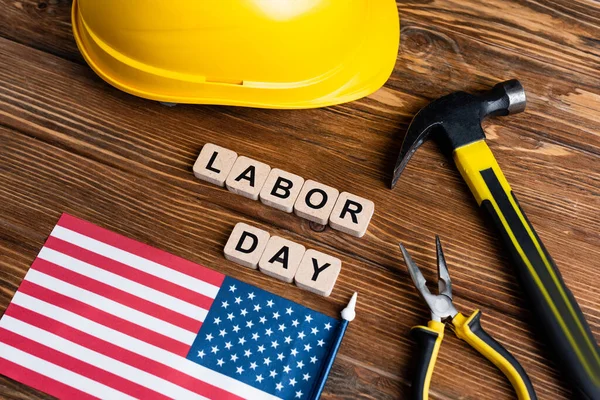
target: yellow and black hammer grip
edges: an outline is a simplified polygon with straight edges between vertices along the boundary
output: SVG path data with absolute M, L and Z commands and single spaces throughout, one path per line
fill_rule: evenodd
M 600 399 L 600 354 L 598 345 L 574 297 L 565 284 L 560 273 L 521 208 L 497 162 L 485 141 L 481 140 L 458 148 L 454 152 L 454 159 L 459 170 L 475 197 L 478 203 L 489 215 L 499 230 L 515 264 L 517 274 L 532 306 L 543 332 L 549 340 L 549 351 L 557 356 L 557 360 L 576 388 L 584 398 L 596 400 Z
M 452 321 L 453 330 L 458 337 L 468 343 L 481 354 L 494 364 L 508 379 L 515 390 L 519 400 L 536 400 L 537 398 L 531 382 L 525 371 L 518 361 L 499 343 L 489 335 L 481 326 L 480 320 L 481 316 L 481 312 L 477 310 L 468 318 L 460 313 L 455 316 Z
M 429 321 L 428 326 L 416 326 L 412 328 L 411 333 L 417 343 L 418 351 L 412 385 L 412 400 L 427 400 L 433 372 L 443 337 L 445 325 L 443 323 L 435 321 Z

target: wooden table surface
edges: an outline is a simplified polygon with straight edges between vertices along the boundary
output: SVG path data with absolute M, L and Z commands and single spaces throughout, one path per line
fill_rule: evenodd
M 552 360 L 551 349 L 541 343 L 507 255 L 452 163 L 431 142 L 416 154 L 395 191 L 387 187 L 404 134 L 413 115 L 431 100 L 453 91 L 486 89 L 500 81 L 516 77 L 523 82 L 528 94 L 527 112 L 485 123 L 488 141 L 528 215 L 579 302 L 597 340 L 600 336 L 600 107 L 600 3 L 593 0 L 462 0 L 398 1 L 402 23 L 402 39 L 396 67 L 386 86 L 367 98 L 340 106 L 304 111 L 283 111 L 185 105 L 170 108 L 120 92 L 99 79 L 80 57 L 71 32 L 69 0 L 0 0 L 0 313 L 7 305 L 61 213 L 67 212 L 335 316 L 355 290 L 359 292 L 358 318 L 351 324 L 325 390 L 325 398 L 403 399 L 409 396 L 414 344 L 409 334 L 410 326 L 427 322 L 429 314 L 413 288 L 397 244 L 403 241 L 431 280 L 435 279 L 435 233 L 443 239 L 454 287 L 456 305 L 467 314 L 479 307 L 484 313 L 483 324 L 526 368 L 540 399 L 571 399 L 573 393 Z M 359 239 L 308 222 L 195 179 L 190 169 L 202 146 L 210 141 L 268 164 L 374 200 L 377 208 L 366 237 Z M 341 258 L 342 272 L 331 297 L 325 299 L 226 261 L 221 252 L 234 224 L 243 221 Z M 451 334 L 446 336 L 433 378 L 431 393 L 433 399 L 509 399 L 515 397 L 509 383 L 492 365 Z M 2 377 L 0 381 L 0 397 L 15 399 L 46 398 L 44 394 Z

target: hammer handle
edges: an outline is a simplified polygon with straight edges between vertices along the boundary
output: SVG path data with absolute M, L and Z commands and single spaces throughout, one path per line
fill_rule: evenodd
M 555 354 L 560 366 L 583 396 L 589 399 L 600 399 L 600 352 L 596 341 L 574 297 L 565 284 L 558 269 L 522 210 L 497 162 L 485 141 L 481 140 L 458 148 L 454 151 L 454 159 L 459 170 L 480 205 L 491 218 L 499 230 L 501 237 L 508 249 L 515 265 L 520 281 L 530 300 L 542 330 L 548 338 L 551 352 Z

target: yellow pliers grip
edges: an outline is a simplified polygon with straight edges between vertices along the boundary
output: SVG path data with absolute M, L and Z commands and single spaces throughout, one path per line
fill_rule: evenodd
M 536 399 L 536 397 L 531 381 L 523 368 L 515 358 L 499 343 L 484 331 L 480 323 L 481 312 L 477 310 L 468 318 L 460 313 L 455 316 L 452 321 L 453 330 L 458 337 L 463 340 L 494 364 L 508 379 L 515 390 L 519 400 L 531 400 Z
M 582 392 L 594 399 L 600 399 L 600 351 L 588 325 L 574 297 L 565 284 L 556 266 L 522 210 L 497 162 L 485 141 L 481 140 L 457 148 L 454 152 L 454 159 L 459 170 L 479 204 L 490 217 L 499 230 L 515 264 L 517 274 L 534 310 L 542 332 L 550 339 L 552 351 L 558 358 Z
M 414 400 L 427 400 L 433 372 L 443 337 L 445 325 L 443 323 L 435 321 L 429 321 L 428 326 L 416 326 L 412 328 L 411 333 L 417 342 L 419 351 L 414 373 L 412 387 L 412 395 Z

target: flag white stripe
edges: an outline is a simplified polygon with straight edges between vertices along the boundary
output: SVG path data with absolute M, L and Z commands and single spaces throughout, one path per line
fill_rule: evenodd
M 202 308 L 179 299 L 157 290 L 148 287 L 118 275 L 49 248 L 43 247 L 38 256 L 40 258 L 82 275 L 111 286 L 138 297 L 174 311 L 199 321 L 204 321 L 208 311 Z
M 279 399 L 277 397 L 200 365 L 162 349 L 82 317 L 78 315 L 18 291 L 11 302 L 13 303 L 80 330 L 100 339 L 111 343 L 145 357 L 149 357 L 162 364 L 180 371 L 194 378 L 199 379 L 248 400 L 270 400 Z
M 1 342 L 0 343 L 0 357 L 59 382 L 95 397 L 106 399 L 112 399 L 135 400 L 135 398 L 69 370 L 27 353 Z M 4 316 L 2 322 L 8 317 Z
M 56 225 L 51 233 L 52 236 L 113 260 L 150 274 L 188 289 L 214 299 L 219 291 L 219 287 L 172 269 L 152 261 L 99 241 L 63 227 Z
M 65 354 L 78 359 L 84 362 L 119 376 L 132 382 L 139 384 L 164 395 L 171 398 L 180 399 L 193 399 L 206 400 L 205 397 L 174 384 L 170 382 L 94 351 L 39 328 L 21 321 L 9 316 L 5 316 L 0 322 L 1 327 Z
M 171 338 L 187 345 L 191 345 L 194 341 L 196 334 L 159 319 L 136 310 L 66 282 L 64 282 L 34 269 L 30 269 L 24 279 L 31 282 L 48 289 L 84 303 L 120 318 Z

